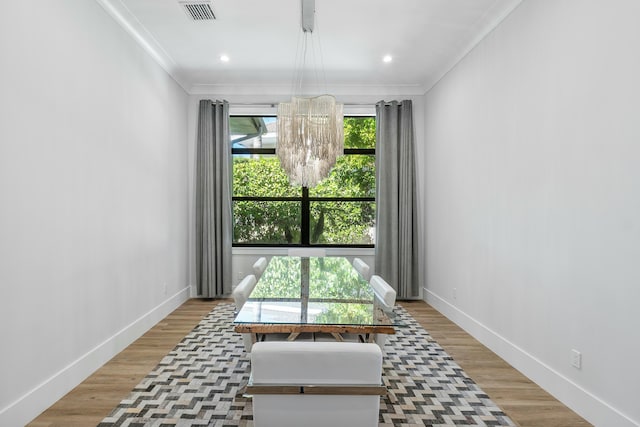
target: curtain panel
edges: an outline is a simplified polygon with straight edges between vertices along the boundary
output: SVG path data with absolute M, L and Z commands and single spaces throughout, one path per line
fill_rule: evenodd
M 397 292 L 397 297 L 401 299 L 410 299 L 419 297 L 420 288 L 418 280 L 417 215 L 417 205 L 415 183 L 414 139 L 412 105 L 410 100 L 376 103 L 376 204 L 377 208 L 376 217 L 375 266 L 376 273 L 385 279 Z
M 195 200 L 196 198 L 195 220 L 196 246 L 195 250 L 196 278 L 198 296 L 205 298 L 228 296 L 232 289 L 232 256 L 231 153 L 229 130 L 229 104 L 225 101 L 201 100 L 199 106 L 198 126 L 196 155 Z

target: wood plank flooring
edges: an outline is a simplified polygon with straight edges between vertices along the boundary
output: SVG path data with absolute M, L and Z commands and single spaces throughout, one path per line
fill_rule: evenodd
M 523 427 L 582 427 L 591 425 L 523 375 L 463 330 L 423 301 L 404 301 L 400 303 L 429 333 L 464 370 L 514 422 Z
M 75 427 L 96 426 L 169 351 L 217 304 L 228 300 L 205 300 L 193 299 L 186 302 L 52 406 L 31 422 L 27 427 Z M 520 427 L 579 427 L 591 425 L 529 380 L 481 344 L 424 302 L 400 302 L 475 381 Z

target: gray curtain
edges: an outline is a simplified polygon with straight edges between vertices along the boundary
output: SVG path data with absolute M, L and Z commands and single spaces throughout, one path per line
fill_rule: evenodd
M 196 154 L 196 176 L 195 180 L 196 216 L 196 277 L 198 296 L 205 298 L 210 298 L 229 295 L 231 291 L 232 221 L 231 191 L 232 180 L 231 173 L 231 152 L 229 132 L 229 104 L 225 101 L 201 100 L 199 106 L 198 128 Z
M 417 208 L 415 184 L 414 141 L 412 110 L 412 103 L 409 99 L 399 102 L 395 101 L 387 103 L 382 101 L 376 104 L 376 202 L 377 208 L 376 219 L 375 272 L 387 281 L 397 292 L 397 299 L 411 299 L 419 296 L 417 245 Z

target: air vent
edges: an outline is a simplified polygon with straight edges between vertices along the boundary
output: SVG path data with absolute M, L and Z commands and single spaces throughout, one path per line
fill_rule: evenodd
M 193 20 L 198 21 L 215 20 L 216 18 L 213 12 L 210 1 L 205 1 L 190 0 L 186 1 L 180 1 L 180 3 L 183 7 L 188 16 Z

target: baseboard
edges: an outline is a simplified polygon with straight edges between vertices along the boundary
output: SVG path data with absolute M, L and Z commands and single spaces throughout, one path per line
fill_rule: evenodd
M 426 302 L 450 320 L 455 323 L 523 374 L 588 421 L 596 426 L 639 427 L 639 424 L 591 393 L 558 372 L 538 359 L 470 316 L 438 295 L 424 288 L 423 293 Z
M 128 325 L 106 340 L 59 371 L 11 404 L 0 410 L 0 426 L 23 426 L 32 420 L 84 380 L 90 375 L 174 310 L 189 298 L 189 286 L 181 290 Z

